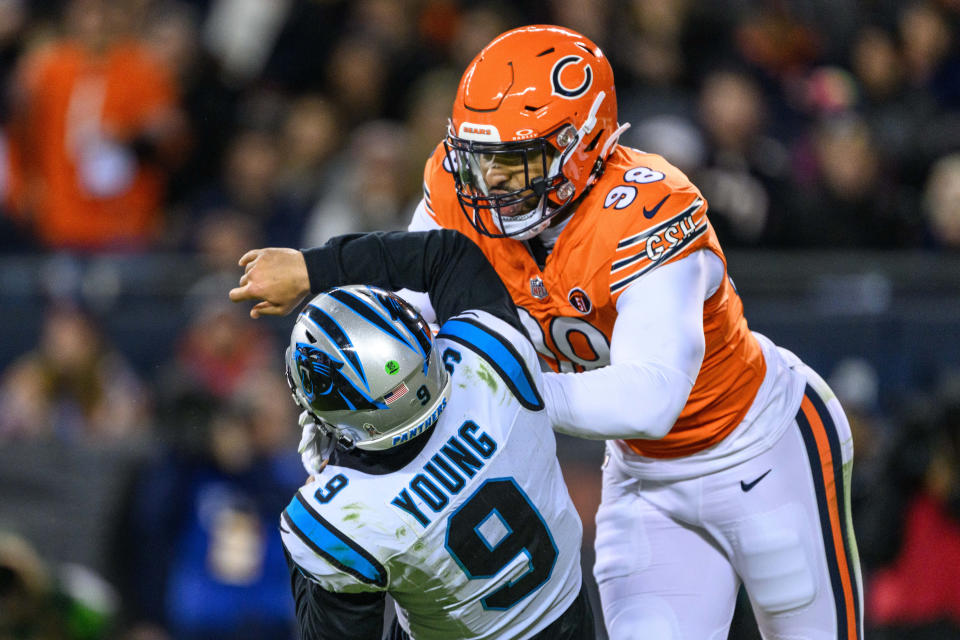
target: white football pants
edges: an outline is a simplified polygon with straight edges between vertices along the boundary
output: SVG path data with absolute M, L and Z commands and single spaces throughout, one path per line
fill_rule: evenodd
M 849 426 L 838 402 L 817 374 L 803 366 L 809 383 L 795 420 L 774 445 L 759 455 L 718 472 L 680 481 L 653 481 L 629 476 L 612 456 L 604 468 L 602 501 L 597 514 L 596 563 L 594 570 L 610 640 L 651 639 L 726 640 L 739 586 L 744 583 L 764 639 L 798 640 L 857 639 L 862 638 L 862 594 L 859 564 L 849 511 L 849 484 L 853 454 Z

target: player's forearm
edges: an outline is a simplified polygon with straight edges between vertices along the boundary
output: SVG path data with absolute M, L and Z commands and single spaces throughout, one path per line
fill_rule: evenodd
M 480 249 L 470 240 L 458 232 L 444 229 L 421 232 L 395 232 L 345 235 L 334 238 L 321 247 L 303 251 L 309 276 L 311 291 L 318 292 L 330 287 L 354 283 L 366 283 L 394 290 L 403 288 L 428 292 L 440 323 L 467 309 L 481 309 L 508 322 L 519 329 L 521 325 L 508 292 Z
M 669 432 L 683 408 L 694 383 L 687 375 L 666 366 L 636 363 L 622 363 L 587 372 L 572 374 L 545 373 L 543 387 L 545 404 L 555 430 L 568 435 L 591 439 L 626 439 L 637 438 L 660 439 Z

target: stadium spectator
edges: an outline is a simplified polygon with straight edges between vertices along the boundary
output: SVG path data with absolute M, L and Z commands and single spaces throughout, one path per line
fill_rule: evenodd
M 167 401 L 180 397 L 181 393 L 191 396 L 198 393 L 220 400 L 230 397 L 249 379 L 263 374 L 275 359 L 275 348 L 269 332 L 263 327 L 251 322 L 235 309 L 216 299 L 198 300 L 193 317 L 179 339 L 174 356 L 161 384 L 161 395 Z
M 902 498 L 905 506 L 900 522 L 888 523 L 888 535 L 899 543 L 893 557 L 874 572 L 868 584 L 867 614 L 872 630 L 870 637 L 881 639 L 894 638 L 926 639 L 960 637 L 960 374 L 945 377 L 937 393 L 931 399 L 934 410 L 917 415 L 930 418 L 925 422 L 906 424 L 887 473 L 894 481 L 885 487 L 888 500 Z
M 394 104 L 387 94 L 388 76 L 391 67 L 387 52 L 381 43 L 360 33 L 345 34 L 337 43 L 329 58 L 327 69 L 327 80 L 330 94 L 348 127 L 353 128 L 376 118 Z
M 216 56 L 227 81 L 231 84 L 247 85 L 255 82 L 262 74 L 285 23 L 290 17 L 294 2 L 280 2 L 252 3 L 234 0 L 219 0 L 210 4 L 210 13 L 204 29 L 204 42 L 208 50 Z
M 616 20 L 608 40 L 614 43 L 612 57 L 622 70 L 622 86 L 642 86 L 642 91 L 647 98 L 659 98 L 663 102 L 665 93 L 673 93 L 690 78 L 689 60 L 684 55 L 685 44 L 684 39 L 690 24 L 691 3 L 660 0 L 634 0 L 626 4 L 625 15 L 620 16 L 618 12 L 607 10 L 608 14 L 616 15 Z M 588 29 L 581 32 L 593 34 L 598 38 L 606 34 L 599 30 Z M 578 3 L 568 2 L 563 4 L 574 6 Z M 715 50 L 713 62 L 717 60 Z
M 908 102 L 910 111 L 903 120 L 912 140 L 902 166 L 902 181 L 919 188 L 934 159 L 960 148 L 960 129 L 957 118 L 957 110 L 960 106 L 960 45 L 958 41 L 956 14 L 951 21 L 944 10 L 935 3 L 920 0 L 902 6 L 897 21 L 901 60 L 905 70 Z
M 218 181 L 203 188 L 192 197 L 188 207 L 191 221 L 199 222 L 212 212 L 231 210 L 241 212 L 251 220 L 258 230 L 258 234 L 266 244 L 284 246 L 297 243 L 301 237 L 309 206 L 281 188 L 282 152 L 275 134 L 275 126 L 258 126 L 238 131 L 230 142 Z M 252 105 L 251 111 L 271 111 L 280 105 Z M 263 115 L 268 121 L 276 118 L 272 115 Z
M 455 95 L 458 82 L 458 75 L 450 69 L 441 68 L 421 76 L 411 90 L 405 119 L 409 130 L 408 157 L 422 159 L 427 158 L 432 153 L 436 138 L 446 129 L 449 107 Z M 405 168 L 405 184 L 410 185 L 415 189 L 419 187 L 422 177 L 418 163 L 409 162 Z
M 196 254 L 203 274 L 199 276 L 186 292 L 184 307 L 187 313 L 192 313 L 214 301 L 222 297 L 223 286 L 233 282 L 237 251 L 241 251 L 263 239 L 254 221 L 248 216 L 238 211 L 227 209 L 210 211 L 192 227 L 191 246 Z
M 295 418 L 283 378 L 266 373 L 237 387 L 230 396 L 214 404 L 206 419 L 193 423 L 200 435 L 198 443 L 177 442 L 139 474 L 124 527 L 123 580 L 131 597 L 129 616 L 133 630 L 162 629 L 179 640 L 293 638 L 293 608 L 289 601 L 289 585 L 276 518 L 291 493 L 304 481 L 295 450 Z
M 102 577 L 82 565 L 72 564 L 57 565 L 42 558 L 28 541 L 12 533 L 0 529 L 0 637 L 33 640 L 106 640 L 114 635 L 119 602 L 116 592 Z
M 282 155 L 277 182 L 279 191 L 298 206 L 307 209 L 315 203 L 326 180 L 330 161 L 341 145 L 343 135 L 340 118 L 332 102 L 321 94 L 306 94 L 291 101 L 282 123 Z
M 798 73 L 810 67 L 821 53 L 824 44 L 811 25 L 801 17 L 800 7 L 791 3 L 752 4 L 738 10 L 732 25 L 732 40 L 740 59 L 752 66 L 763 80 L 774 82 L 781 86 L 787 86 Z
M 912 86 L 929 86 L 934 89 L 938 98 L 948 97 L 942 91 L 948 92 L 955 98 L 958 94 L 956 87 L 941 87 L 939 83 L 950 80 L 949 76 L 940 75 L 944 70 L 944 64 L 952 53 L 953 40 L 954 34 L 945 14 L 934 2 L 920 0 L 908 3 L 900 11 L 898 24 L 903 56 L 908 80 Z
M 146 435 L 152 427 L 150 394 L 142 381 L 87 313 L 66 303 L 55 303 L 47 310 L 37 346 L 10 365 L 4 373 L 0 385 L 0 439 L 20 438 L 59 439 L 92 443 L 106 443 Z
M 407 166 L 410 138 L 410 134 L 404 125 L 389 121 L 374 121 L 357 128 L 348 143 L 346 152 L 332 163 L 334 167 L 325 184 L 325 189 L 310 216 L 303 239 L 289 243 L 285 246 L 317 246 L 331 237 L 349 232 L 398 229 L 402 227 L 414 204 L 421 182 L 412 180 Z
M 442 25 L 442 35 L 450 40 L 447 44 L 449 69 L 458 76 L 460 69 L 464 68 L 482 47 L 498 35 L 520 21 L 516 7 L 508 3 L 496 2 L 470 3 L 450 24 Z M 452 95 L 445 105 L 446 107 L 452 102 Z
M 0 531 L 0 606 L 0 634 L 7 637 L 34 637 L 40 634 L 62 634 L 65 630 L 65 621 L 56 609 L 47 567 L 36 551 L 26 540 L 5 531 Z
M 721 239 L 730 246 L 769 244 L 776 238 L 778 224 L 782 224 L 789 180 L 789 153 L 784 145 L 766 133 L 767 108 L 764 95 L 758 83 L 746 73 L 729 70 L 711 72 L 704 80 L 699 99 L 699 122 L 707 143 L 707 158 L 705 166 L 693 170 L 692 177 L 700 186 L 710 206 L 712 223 Z
M 830 238 L 830 245 L 836 247 L 900 248 L 918 245 L 922 236 L 922 219 L 918 214 L 918 203 L 915 192 L 889 179 L 885 164 L 874 139 L 874 135 L 863 118 L 853 111 L 825 117 L 812 131 L 811 150 L 815 172 L 813 182 L 798 191 L 793 200 L 793 207 L 784 218 L 782 236 L 786 245 L 809 248 L 823 243 L 825 237 Z
M 918 130 L 922 125 L 926 109 L 916 110 L 917 105 L 911 105 L 910 96 L 906 86 L 906 69 L 903 61 L 899 55 L 893 34 L 888 30 L 874 26 L 866 26 L 857 33 L 851 46 L 850 67 L 856 79 L 861 95 L 858 107 L 876 137 L 877 145 L 885 160 L 898 170 L 908 167 L 911 147 L 915 142 Z
M 934 163 L 926 183 L 923 196 L 924 211 L 930 241 L 934 246 L 952 250 L 960 250 L 960 153 L 955 153 L 940 158 Z
M 171 74 L 133 30 L 139 13 L 133 1 L 71 0 L 62 21 L 66 34 L 32 51 L 22 62 L 22 71 L 16 85 L 10 134 L 11 165 L 14 179 L 11 197 L 13 213 L 29 224 L 42 245 L 50 249 L 103 250 L 145 250 L 162 234 L 161 206 L 164 181 L 181 148 L 184 123 L 177 105 L 177 89 Z

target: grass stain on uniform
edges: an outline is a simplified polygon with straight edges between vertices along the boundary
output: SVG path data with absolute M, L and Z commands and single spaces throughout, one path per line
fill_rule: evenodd
M 497 392 L 498 386 L 495 374 L 488 368 L 486 364 L 481 362 L 476 372 L 477 376 L 490 387 L 493 392 Z
M 356 521 L 360 519 L 360 511 L 364 510 L 364 505 L 358 502 L 354 502 L 343 506 L 341 510 L 348 512 L 342 518 L 344 522 Z

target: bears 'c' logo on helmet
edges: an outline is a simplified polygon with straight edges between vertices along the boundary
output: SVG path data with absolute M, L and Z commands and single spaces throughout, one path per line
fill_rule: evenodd
M 562 83 L 561 76 L 566 67 L 583 61 L 583 57 L 570 55 L 562 58 L 554 64 L 551 73 L 552 92 L 563 97 L 570 99 L 578 98 L 586 93 L 592 84 L 593 78 L 593 73 L 589 64 L 584 64 L 583 74 L 584 78 L 581 84 L 577 87 L 573 88 L 569 88 Z

